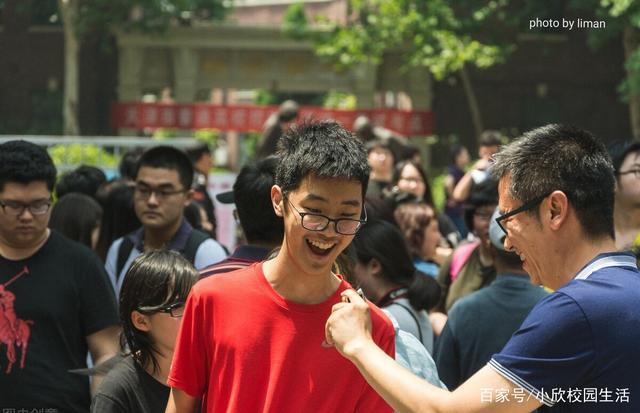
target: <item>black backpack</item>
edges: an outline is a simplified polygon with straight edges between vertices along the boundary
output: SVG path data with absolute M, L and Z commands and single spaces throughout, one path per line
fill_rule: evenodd
M 197 229 L 193 229 L 190 234 L 186 242 L 183 250 L 179 251 L 187 260 L 193 264 L 195 263 L 195 256 L 200 244 L 211 237 L 207 234 Z M 115 278 L 118 279 L 130 254 L 134 247 L 134 243 L 129 236 L 125 236 L 118 250 L 116 269 Z

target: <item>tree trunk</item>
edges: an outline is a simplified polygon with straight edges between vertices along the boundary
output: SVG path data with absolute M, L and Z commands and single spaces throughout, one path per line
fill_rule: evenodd
M 79 135 L 80 133 L 78 122 L 78 108 L 79 82 L 78 69 L 79 65 L 78 58 L 78 40 L 75 28 L 76 17 L 78 10 L 78 0 L 58 0 L 59 9 L 61 14 L 64 32 L 64 72 L 63 115 L 64 125 L 63 130 L 65 135 Z
M 460 75 L 471 116 L 472 123 L 474 127 L 476 141 L 484 130 L 484 126 L 480 109 L 475 92 L 471 83 L 469 75 L 467 70 L 464 65 L 460 71 Z
M 640 91 L 636 86 L 639 82 L 633 80 L 640 78 L 640 72 L 632 69 L 626 64 L 627 77 L 627 81 L 629 85 L 629 94 L 628 98 L 629 102 L 630 117 L 632 134 L 634 140 L 640 140 Z M 640 45 L 640 34 L 637 29 L 630 26 L 624 28 L 623 37 L 623 41 L 625 53 L 625 62 L 629 62 L 633 53 L 637 51 Z

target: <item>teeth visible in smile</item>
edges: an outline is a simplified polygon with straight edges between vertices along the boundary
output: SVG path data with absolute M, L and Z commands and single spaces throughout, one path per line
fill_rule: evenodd
M 310 240 L 309 243 L 318 248 L 321 249 L 325 250 L 330 248 L 334 246 L 336 244 L 334 243 L 322 243 L 324 242 Z

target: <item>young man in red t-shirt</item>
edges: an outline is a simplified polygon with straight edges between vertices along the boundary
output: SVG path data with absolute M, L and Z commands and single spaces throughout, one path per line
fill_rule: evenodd
M 270 193 L 275 213 L 284 219 L 285 236 L 277 257 L 241 270 L 204 279 L 194 287 L 187 302 L 168 381 L 172 391 L 166 412 L 193 412 L 201 399 L 204 412 L 293 412 L 392 412 L 391 408 L 372 389 L 353 366 L 325 341 L 325 323 L 334 304 L 340 302 L 341 292 L 351 287 L 331 270 L 334 262 L 366 220 L 363 203 L 369 172 L 364 147 L 348 132 L 334 122 L 314 122 L 290 129 L 280 142 L 280 161 L 276 173 L 276 183 Z M 393 326 L 377 307 L 370 305 L 374 341 L 393 358 L 395 350 Z

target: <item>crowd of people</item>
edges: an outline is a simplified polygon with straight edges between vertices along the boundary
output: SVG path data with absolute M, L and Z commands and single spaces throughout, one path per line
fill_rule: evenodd
M 435 206 L 431 183 L 418 151 L 402 138 L 380 135 L 365 121 L 353 134 L 330 120 L 289 125 L 295 107 L 287 105 L 257 157 L 241 169 L 231 191 L 215 195 L 219 203 L 233 204 L 244 240 L 231 253 L 215 239 L 215 205 L 206 187 L 212 156 L 206 144 L 184 152 L 167 145 L 129 152 L 122 160 L 119 179 L 108 182 L 102 170 L 84 165 L 59 177 L 46 149 L 19 139 L 0 145 L 0 345 L 0 407 L 55 412 L 413 412 L 638 411 L 640 359 L 634 345 L 640 342 L 640 279 L 635 256 L 626 251 L 640 244 L 640 161 L 638 144 L 613 144 L 609 154 L 601 141 L 584 130 L 552 124 L 530 131 L 509 144 L 498 132 L 488 131 L 479 138 L 479 158 L 471 167 L 469 153 L 464 147 L 453 147 L 444 187 L 446 201 L 442 212 Z

